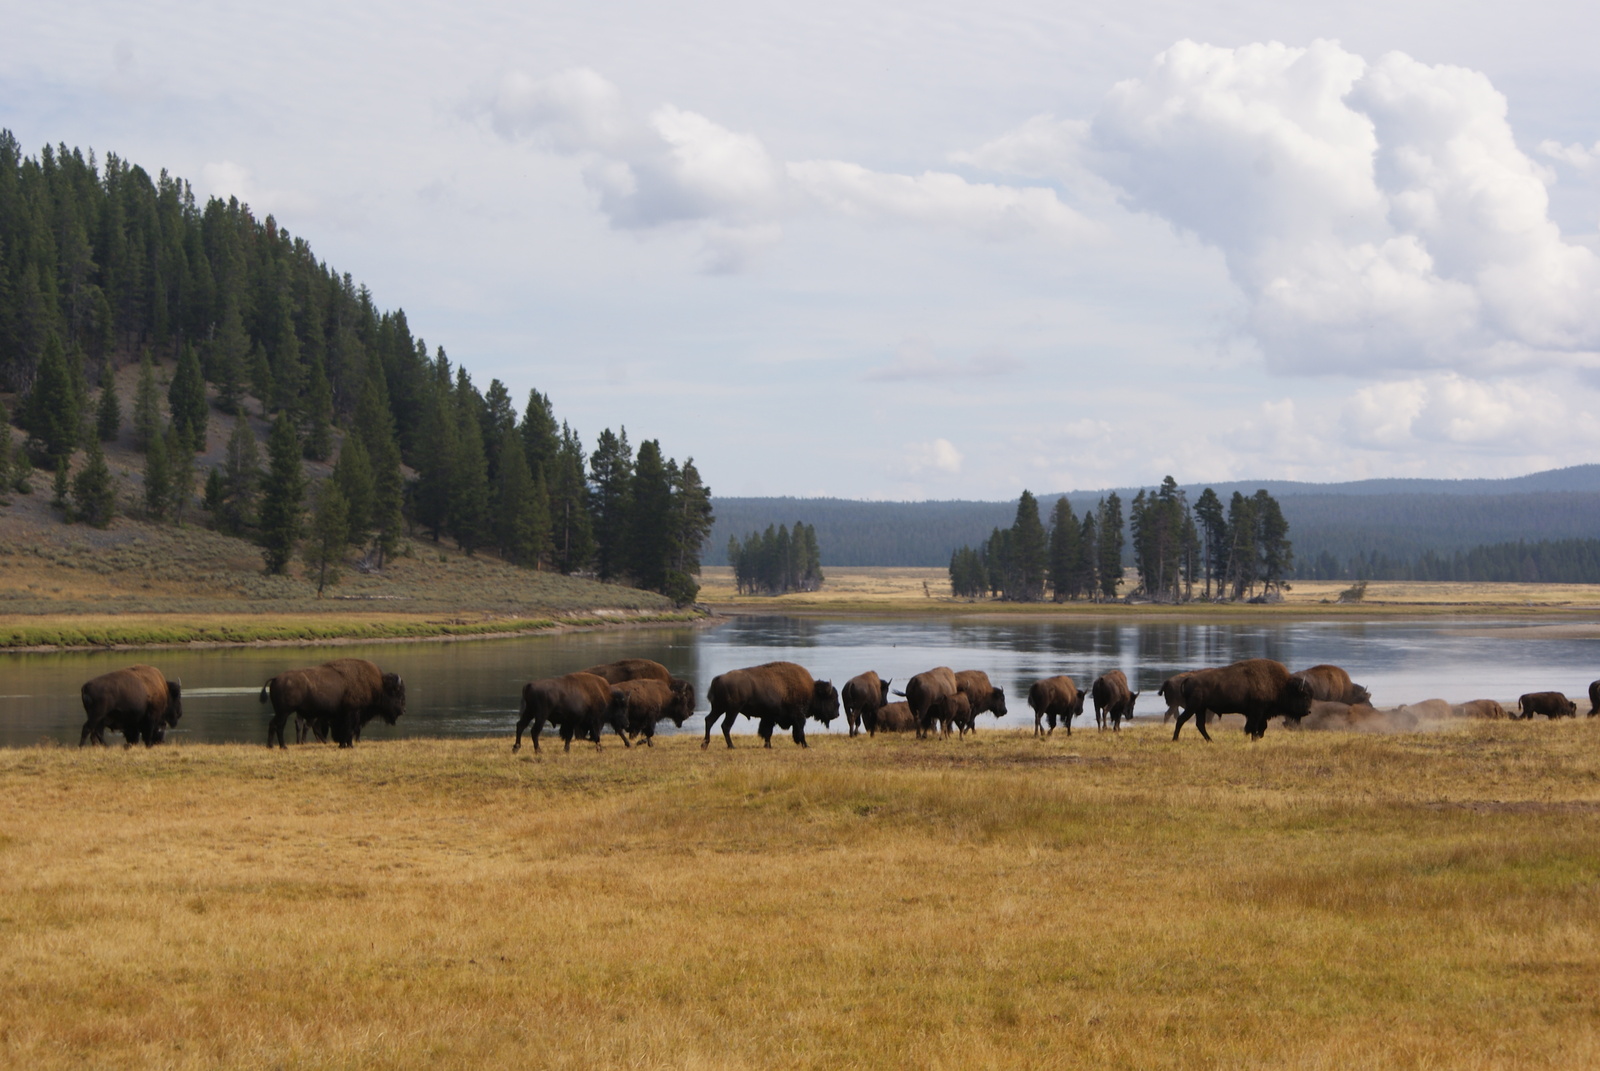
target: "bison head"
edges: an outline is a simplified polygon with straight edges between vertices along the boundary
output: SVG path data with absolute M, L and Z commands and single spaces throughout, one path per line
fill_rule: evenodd
M 1282 712 L 1284 716 L 1297 722 L 1310 713 L 1314 690 L 1310 682 L 1302 677 L 1291 676 L 1285 687 L 1285 708 Z
M 808 716 L 826 726 L 839 715 L 840 708 L 838 690 L 828 681 L 814 681 L 812 696 L 807 711 Z
M 695 696 L 693 686 L 690 682 L 673 678 L 669 684 L 672 697 L 667 708 L 667 715 L 677 727 L 681 727 L 684 721 L 694 714 Z
M 1358 684 L 1352 684 L 1352 696 L 1350 705 L 1371 704 L 1371 694 L 1366 688 Z
M 406 701 L 406 689 L 402 678 L 398 674 L 388 673 L 382 676 L 382 702 L 378 712 L 387 724 L 394 725 L 399 717 L 405 713 Z
M 880 706 L 885 705 L 889 703 L 890 687 L 892 679 L 887 680 L 880 680 Z
M 168 692 L 168 708 L 162 719 L 165 725 L 175 727 L 182 715 L 181 691 L 181 681 L 175 681 L 167 680 L 166 684 Z
M 1007 710 L 1004 689 L 996 686 L 992 691 L 991 704 L 991 711 L 997 719 L 1003 717 L 1007 714 Z

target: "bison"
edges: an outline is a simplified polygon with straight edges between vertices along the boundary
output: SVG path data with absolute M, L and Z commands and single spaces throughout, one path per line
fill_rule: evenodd
M 968 697 L 971 710 L 960 720 L 955 722 L 963 735 L 970 730 L 975 731 L 976 715 L 987 712 L 992 713 L 997 719 L 1007 714 L 1004 690 L 993 685 L 983 670 L 963 670 L 955 673 L 957 689 Z
M 1591 704 L 1591 709 L 1587 712 L 1587 716 L 1593 717 L 1600 713 L 1600 679 L 1591 683 L 1588 689 L 1588 693 Z
M 1028 702 L 1035 715 L 1035 735 L 1051 735 L 1059 718 L 1070 737 L 1072 718 L 1083 713 L 1085 695 L 1076 685 L 1070 676 L 1061 675 L 1043 679 L 1034 683 L 1029 691 Z M 1041 722 L 1047 720 L 1049 728 L 1047 732 L 1042 728 Z
M 1503 720 L 1507 718 L 1508 714 L 1504 707 L 1498 701 L 1483 699 L 1479 699 L 1452 706 L 1454 716 L 1462 718 L 1498 720 Z
M 1181 688 L 1182 682 L 1192 675 L 1193 670 L 1175 674 L 1165 679 L 1158 689 L 1158 695 L 1167 702 L 1167 709 L 1163 716 L 1163 725 L 1171 720 L 1179 711 L 1182 703 Z
M 1196 671 L 1182 683 L 1182 710 L 1176 721 L 1173 737 L 1176 741 L 1185 723 L 1198 714 L 1196 725 L 1205 740 L 1211 739 L 1205 727 L 1207 713 L 1225 714 L 1238 713 L 1246 718 L 1245 732 L 1254 740 L 1263 737 L 1270 718 L 1280 716 L 1297 721 L 1310 712 L 1312 685 L 1303 678 L 1293 677 L 1282 663 L 1268 659 L 1248 659 L 1223 667 Z
M 80 748 L 89 740 L 104 746 L 104 732 L 108 729 L 122 732 L 129 747 L 142 740 L 147 747 L 163 741 L 166 727 L 176 725 L 181 716 L 181 682 L 167 680 L 161 672 L 153 667 L 141 664 L 103 674 L 84 683 L 79 690 L 86 717 L 80 737 Z
M 602 677 L 585 671 L 525 683 L 513 752 L 521 750 L 523 732 L 532 722 L 531 737 L 535 752 L 540 750 L 539 738 L 547 721 L 557 728 L 568 752 L 574 735 L 593 740 L 599 750 L 602 725 L 609 724 L 622 739 L 625 747 L 631 747 L 627 734 L 626 703 L 620 711 L 613 707 L 613 686 Z
M 962 736 L 973 726 L 976 716 L 971 699 L 966 692 L 958 691 L 943 697 L 935 703 L 930 712 L 930 717 L 938 720 L 941 726 L 941 733 L 947 736 L 950 726 L 955 725 Z
M 1340 667 L 1328 664 L 1321 664 L 1291 675 L 1304 680 L 1311 686 L 1314 701 L 1336 702 L 1351 705 L 1371 705 L 1371 695 L 1364 687 L 1353 683 L 1347 672 Z
M 959 690 L 955 673 L 947 667 L 937 667 L 914 676 L 908 681 L 904 695 L 916 722 L 916 731 L 919 739 L 925 737 L 932 725 L 934 706 L 947 696 Z
M 392 726 L 405 711 L 405 684 L 397 674 L 382 672 L 377 665 L 364 659 L 342 658 L 314 667 L 284 671 L 264 683 L 258 699 L 262 704 L 271 699 L 274 713 L 268 728 L 268 744 L 286 748 L 283 731 L 290 714 L 297 716 L 297 743 L 304 740 L 303 722 L 317 728 L 319 739 L 329 732 L 341 748 L 350 747 L 359 738 L 361 727 L 377 716 Z
M 695 699 L 692 686 L 689 682 L 675 679 L 665 683 L 656 679 L 634 679 L 613 684 L 607 718 L 614 726 L 619 719 L 626 725 L 628 733 L 635 738 L 643 736 L 647 745 L 652 747 L 656 723 L 663 719 L 670 719 L 678 728 L 693 714 Z
M 774 728 L 789 729 L 796 744 L 806 748 L 804 725 L 808 716 L 827 725 L 839 714 L 839 691 L 828 681 L 814 681 L 809 672 L 797 664 L 780 661 L 727 672 L 714 678 L 708 691 L 711 709 L 706 718 L 703 748 L 708 747 L 713 728 L 720 718 L 725 741 L 731 749 L 731 724 L 741 714 L 758 722 L 758 733 L 769 749 Z
M 1542 714 L 1552 720 L 1558 717 L 1576 717 L 1577 705 L 1560 692 L 1547 691 L 1525 694 L 1520 697 L 1518 703 L 1521 718 L 1528 719 L 1538 714 Z
M 868 670 L 847 681 L 840 694 L 845 715 L 848 722 L 850 736 L 857 736 L 859 726 L 865 726 L 869 735 L 873 733 L 878 712 L 889 700 L 891 681 L 882 680 L 875 671 Z
M 915 729 L 918 725 L 911 713 L 909 704 L 903 701 L 886 704 L 877 711 L 876 724 L 868 727 L 869 734 L 875 735 L 876 732 L 907 732 Z
M 672 679 L 666 667 L 655 661 L 639 658 L 628 658 L 609 663 L 590 667 L 583 671 L 600 677 L 613 685 L 632 680 L 657 680 L 668 684 Z
M 1091 687 L 1091 695 L 1094 703 L 1097 728 L 1103 729 L 1108 722 L 1114 731 L 1119 731 L 1121 720 L 1131 720 L 1135 703 L 1141 693 L 1130 691 L 1125 674 L 1120 670 L 1112 670 L 1096 678 Z

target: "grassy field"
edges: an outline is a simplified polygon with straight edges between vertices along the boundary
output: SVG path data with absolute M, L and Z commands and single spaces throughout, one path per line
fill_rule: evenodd
M 1527 612 L 1561 608 L 1579 611 L 1600 610 L 1600 585 L 1560 584 L 1477 584 L 1442 582 L 1372 582 L 1360 603 L 1340 604 L 1337 597 L 1351 585 L 1343 581 L 1295 581 L 1282 602 L 1269 605 L 1225 605 L 1194 603 L 1181 606 L 1145 604 L 1029 603 L 957 599 L 950 592 L 948 571 L 944 568 L 898 567 L 825 567 L 826 581 L 821 591 L 773 596 L 738 595 L 730 567 L 722 566 L 703 569 L 701 602 L 739 612 L 818 613 L 1032 614 L 1119 615 L 1258 616 L 1264 614 L 1378 616 L 1399 613 Z
M 1047 739 L 989 730 L 964 743 L 818 735 L 814 746 L 699 750 L 696 738 L 672 737 L 653 749 L 509 754 L 509 740 L 367 743 L 354 750 L 173 746 L 148 751 L 31 749 L 0 752 L 0 1060 L 10 1067 L 1010 1068 L 1516 1068 L 1600 1066 L 1600 722 L 1480 723 L 1430 735 L 1372 736 L 1276 732 L 1252 746 L 1237 733 L 1173 745 L 1158 728 Z

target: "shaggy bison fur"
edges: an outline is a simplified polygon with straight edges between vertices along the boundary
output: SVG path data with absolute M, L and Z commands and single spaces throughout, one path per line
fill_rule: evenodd
M 1526 719 L 1542 714 L 1551 720 L 1560 717 L 1575 717 L 1577 712 L 1576 704 L 1559 691 L 1540 692 L 1523 694 L 1519 699 L 1520 718 Z
M 1589 686 L 1588 691 L 1591 707 L 1588 713 L 1588 717 L 1593 717 L 1600 713 L 1600 680 L 1592 682 Z
M 1091 687 L 1091 694 L 1094 705 L 1097 728 L 1104 729 L 1108 723 L 1114 731 L 1119 731 L 1121 720 L 1131 720 L 1136 700 L 1141 693 L 1131 691 L 1124 673 L 1120 670 L 1112 670 L 1096 678 Z
M 268 746 L 286 747 L 283 731 L 290 714 L 297 716 L 297 742 L 303 742 L 308 724 L 321 739 L 329 732 L 341 748 L 350 747 L 359 738 L 361 727 L 377 716 L 392 726 L 405 711 L 405 684 L 397 674 L 382 672 L 377 665 L 364 659 L 342 658 L 314 667 L 284 671 L 263 684 L 259 698 L 264 704 L 270 697 L 274 712 L 268 728 Z
M 997 719 L 1006 716 L 1007 710 L 1004 689 L 993 685 L 983 670 L 963 670 L 955 673 L 957 690 L 968 697 L 970 711 L 958 719 L 952 719 L 963 735 L 968 731 L 975 731 L 976 715 L 987 712 L 993 714 Z
M 1211 740 L 1204 723 L 1208 712 L 1219 714 L 1238 713 L 1246 718 L 1246 733 L 1257 740 L 1264 735 L 1269 719 L 1280 716 L 1297 721 L 1309 713 L 1312 700 L 1310 684 L 1302 678 L 1294 678 L 1281 663 L 1268 659 L 1248 659 L 1223 667 L 1196 671 L 1182 683 L 1183 708 L 1176 721 L 1173 738 L 1177 739 L 1185 722 L 1198 714 L 1196 725 L 1204 739 Z
M 959 689 L 955 673 L 947 667 L 937 667 L 914 676 L 908 681 L 904 695 L 916 722 L 917 738 L 924 738 L 932 727 L 934 706 Z
M 628 747 L 626 712 L 613 709 L 613 685 L 597 675 L 581 671 L 556 677 L 537 680 L 525 684 L 513 752 L 520 751 L 523 731 L 532 725 L 530 734 L 535 752 L 540 750 L 539 739 L 546 721 L 557 728 L 567 752 L 575 735 L 592 740 L 599 749 L 602 726 L 608 723 Z
M 1485 699 L 1479 699 L 1456 705 L 1452 708 L 1455 717 L 1490 720 L 1503 720 L 1508 718 L 1508 713 L 1502 705 L 1497 701 Z
M 869 728 L 869 733 L 875 735 L 876 732 L 908 732 L 916 729 L 916 722 L 906 701 L 885 704 L 878 710 L 875 725 Z
M 607 720 L 614 725 L 619 719 L 626 725 L 628 733 L 635 738 L 643 736 L 647 745 L 652 747 L 656 723 L 668 718 L 679 728 L 694 711 L 695 696 L 690 682 L 675 679 L 665 682 L 655 679 L 635 679 L 612 684 Z
M 87 719 L 80 735 L 80 748 L 89 740 L 104 746 L 104 731 L 109 730 L 122 732 L 129 747 L 142 740 L 147 747 L 164 740 L 165 727 L 175 726 L 181 716 L 181 682 L 166 680 L 161 672 L 153 667 L 141 664 L 107 673 L 85 682 L 79 691 Z
M 1311 686 L 1313 700 L 1343 703 L 1349 705 L 1370 705 L 1371 696 L 1367 689 L 1352 682 L 1347 672 L 1339 666 L 1322 664 L 1294 673 L 1293 677 L 1305 680 Z
M 859 727 L 865 727 L 869 734 L 873 733 L 878 712 L 889 701 L 890 681 L 880 679 L 877 673 L 869 670 L 849 679 L 840 694 L 851 737 L 857 735 Z
M 1035 715 L 1035 735 L 1052 735 L 1058 720 L 1065 726 L 1067 735 L 1071 734 L 1071 719 L 1083 713 L 1085 693 L 1080 690 L 1070 676 L 1060 675 L 1040 680 L 1034 683 L 1029 690 L 1028 702 Z M 1041 724 L 1047 721 L 1049 727 L 1047 732 Z
M 666 683 L 672 680 L 669 672 L 665 666 L 652 660 L 640 658 L 628 658 L 609 663 L 590 667 L 582 671 L 598 676 L 612 684 L 633 680 L 656 680 Z
M 707 716 L 703 748 L 708 746 L 713 728 L 720 718 L 725 742 L 732 748 L 731 725 L 736 717 L 742 715 L 757 721 L 759 735 L 770 749 L 773 728 L 789 729 L 796 744 L 806 748 L 804 725 L 808 717 L 828 725 L 839 713 L 838 690 L 829 681 L 814 681 L 809 672 L 797 664 L 780 661 L 728 672 L 713 679 L 707 694 L 712 708 Z

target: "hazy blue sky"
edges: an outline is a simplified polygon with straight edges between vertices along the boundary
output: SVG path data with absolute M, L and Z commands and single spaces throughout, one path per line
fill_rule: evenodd
M 487 383 L 545 390 L 586 439 L 619 423 L 697 461 L 716 493 L 1006 498 L 1020 491 L 1247 477 L 1490 476 L 1597 460 L 1600 444 L 1600 4 L 1027 2 L 589 3 L 7 3 L 0 63 L 0 119 L 32 152 L 47 141 L 107 151 L 191 179 L 198 195 L 237 195 L 278 220 Z

